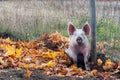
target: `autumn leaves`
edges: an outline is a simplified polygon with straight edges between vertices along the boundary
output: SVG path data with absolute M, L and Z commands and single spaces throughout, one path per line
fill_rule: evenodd
M 20 70 L 20 68 L 22 68 L 26 69 L 26 73 L 24 74 L 23 75 L 28 78 L 32 75 L 32 73 L 31 69 L 40 69 L 44 70 L 44 74 L 48 75 L 65 76 L 72 76 L 76 77 L 78 76 L 82 78 L 87 77 L 92 77 L 96 76 L 102 78 L 103 80 L 105 76 L 107 77 L 111 77 L 111 75 L 119 72 L 120 66 L 120 62 L 116 63 L 115 63 L 110 60 L 103 61 L 100 59 L 97 60 L 97 67 L 101 67 L 105 72 L 99 72 L 99 70 L 95 69 L 94 69 L 91 71 L 86 71 L 81 68 L 77 68 L 76 66 L 72 65 L 70 67 L 66 66 L 68 65 L 72 62 L 71 61 L 68 56 L 64 53 L 64 50 L 68 47 L 69 39 L 60 35 L 60 33 L 56 32 L 57 33 L 49 34 L 45 34 L 40 37 L 41 38 L 33 41 L 25 42 L 27 41 L 21 41 L 15 42 L 9 39 L 10 38 L 4 39 L 0 38 L 0 69 L 12 67 L 14 67 Z M 112 68 L 112 72 L 111 70 Z

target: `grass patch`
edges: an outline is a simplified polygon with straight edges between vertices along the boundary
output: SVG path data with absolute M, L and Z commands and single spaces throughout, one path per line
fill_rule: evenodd
M 67 31 L 68 23 L 67 21 L 63 20 L 52 20 L 48 21 L 38 21 L 38 23 L 34 23 L 34 25 L 32 26 L 26 26 L 21 29 L 19 27 L 18 30 L 16 30 L 12 28 L 9 26 L 1 25 L 0 28 L 0 33 L 4 33 L 5 32 L 13 36 L 14 36 L 14 40 L 18 39 L 19 38 L 21 40 L 33 40 L 40 36 L 41 34 L 46 33 L 52 33 L 56 31 L 60 32 L 63 35 L 68 37 L 69 36 Z M 104 19 L 103 21 L 98 21 L 96 25 L 97 33 L 97 40 L 98 42 L 103 40 L 108 41 L 110 42 L 112 39 L 117 40 L 119 40 L 120 36 L 119 38 L 120 31 L 118 30 L 120 30 L 119 26 L 115 23 L 111 21 L 108 21 Z M 90 22 L 91 21 L 87 18 L 81 17 L 83 18 L 80 18 L 73 20 L 73 24 L 78 28 L 82 28 L 82 27 L 85 23 L 86 21 Z
M 100 22 L 101 21 L 98 21 L 96 26 L 97 28 L 97 37 L 98 41 L 105 40 L 110 41 L 111 39 L 115 39 L 115 40 L 120 38 L 119 36 L 120 32 L 120 31 L 117 30 L 120 30 L 120 27 L 118 26 L 119 25 L 111 21 L 107 21 L 105 18 L 104 20 Z

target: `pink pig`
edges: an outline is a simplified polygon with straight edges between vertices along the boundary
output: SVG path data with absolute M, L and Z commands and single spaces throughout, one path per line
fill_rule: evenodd
M 79 62 L 78 62 L 78 58 L 82 58 L 80 59 L 79 60 L 81 60 L 83 62 L 86 70 L 90 70 L 89 66 L 88 65 L 88 61 L 90 54 L 90 46 L 89 42 L 87 38 L 87 35 L 91 34 L 90 33 L 90 29 L 91 29 L 88 23 L 84 23 L 86 24 L 81 28 L 83 29 L 76 29 L 74 25 L 71 23 L 69 23 L 68 26 L 68 32 L 70 36 L 71 34 L 71 40 L 70 40 L 68 49 L 65 50 L 65 51 L 70 58 L 72 58 L 74 64 L 77 66 Z M 79 54 L 83 56 L 81 57 L 77 56 L 80 55 Z

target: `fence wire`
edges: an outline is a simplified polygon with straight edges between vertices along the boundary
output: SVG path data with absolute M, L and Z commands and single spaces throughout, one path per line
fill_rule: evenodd
M 97 45 L 99 49 L 98 48 L 98 52 L 109 54 L 106 56 L 109 57 L 115 60 L 119 59 L 120 58 L 119 53 L 120 55 L 120 34 L 119 36 L 120 32 L 120 14 L 119 16 L 120 12 L 120 1 L 118 0 L 96 0 L 96 9 L 97 17 L 96 15 L 97 23 L 97 39 L 100 44 Z

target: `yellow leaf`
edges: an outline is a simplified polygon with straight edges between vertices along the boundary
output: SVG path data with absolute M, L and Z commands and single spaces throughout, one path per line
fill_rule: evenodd
M 13 46 L 7 45 L 3 45 L 3 48 L 7 50 L 7 51 L 4 56 L 12 56 L 14 58 L 20 58 L 21 57 L 22 47 L 19 49 L 17 49 Z
M 52 60 L 50 61 L 46 64 L 45 63 L 45 68 L 55 68 L 56 64 L 55 61 Z
M 28 63 L 27 65 L 26 63 L 24 66 L 25 69 L 28 69 L 29 67 Z
M 63 52 L 58 52 L 57 54 L 60 56 L 64 56 L 66 54 Z
M 15 57 L 15 49 L 11 49 L 7 51 L 4 56 L 11 56 Z
M 30 77 L 32 73 L 33 72 L 27 69 L 26 73 L 23 75 L 27 78 L 31 78 Z
M 97 65 L 100 66 L 101 66 L 102 62 L 103 63 L 101 59 L 97 59 Z
M 19 49 L 15 49 L 16 54 L 15 57 L 17 58 L 21 58 L 22 47 Z
M 55 59 L 57 55 L 56 54 L 55 52 L 46 52 L 42 54 L 42 57 L 46 59 Z
M 72 65 L 71 67 L 72 69 L 76 69 L 78 68 L 74 65 Z

